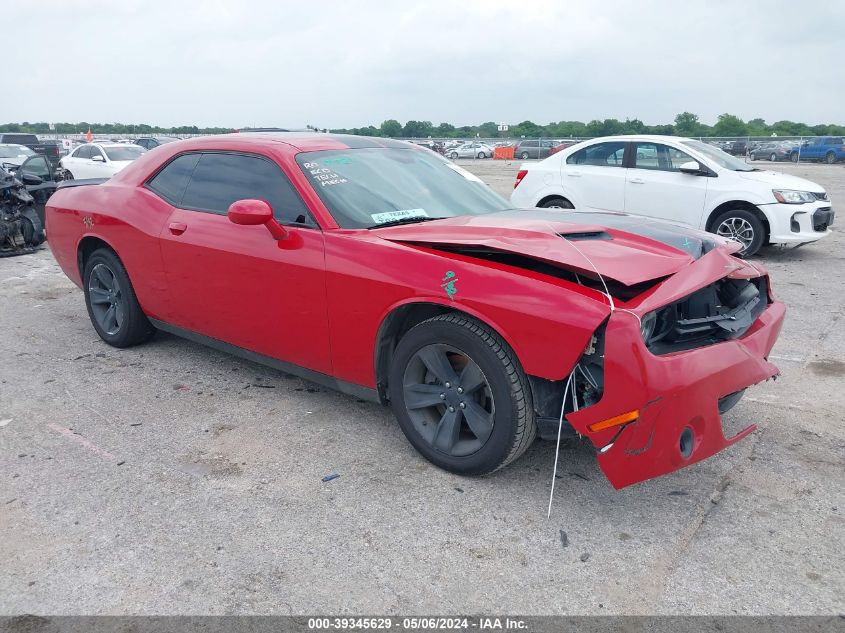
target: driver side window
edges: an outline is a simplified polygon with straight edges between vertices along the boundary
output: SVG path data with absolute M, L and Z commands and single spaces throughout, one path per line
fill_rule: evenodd
M 51 171 L 47 159 L 41 155 L 37 157 L 34 157 L 25 162 L 22 169 L 22 174 L 28 174 L 37 176 L 46 181 L 51 179 Z

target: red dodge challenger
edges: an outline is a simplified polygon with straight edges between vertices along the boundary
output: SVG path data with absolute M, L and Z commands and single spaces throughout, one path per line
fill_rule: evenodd
M 779 374 L 767 358 L 782 325 L 785 307 L 773 297 L 766 271 L 733 255 L 741 246 L 716 236 L 636 216 L 556 210 L 516 210 L 475 176 L 426 149 L 392 140 L 318 134 L 275 133 L 223 135 L 168 143 L 149 152 L 107 181 L 67 181 L 50 200 L 45 213 L 50 247 L 66 275 L 82 288 L 93 327 L 104 341 L 116 347 L 136 346 L 161 329 L 391 407 L 411 445 L 437 466 L 462 475 L 484 475 L 517 459 L 535 439 L 577 433 L 596 445 L 600 466 L 616 488 L 668 473 L 711 456 L 749 434 L 754 426 L 726 438 L 720 416 L 738 401 L 747 387 Z

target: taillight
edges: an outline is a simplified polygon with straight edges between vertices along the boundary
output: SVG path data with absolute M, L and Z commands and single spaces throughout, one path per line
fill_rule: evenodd
M 529 172 L 526 170 L 519 170 L 516 179 L 514 186 L 514 189 L 518 186 L 527 174 Z

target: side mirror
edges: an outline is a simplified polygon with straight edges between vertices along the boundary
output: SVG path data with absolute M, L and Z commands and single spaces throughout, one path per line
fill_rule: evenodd
M 43 183 L 43 179 L 39 176 L 34 174 L 25 173 L 21 177 L 22 182 L 26 185 L 34 186 L 35 185 L 39 185 Z
M 287 231 L 275 220 L 272 209 L 268 203 L 262 200 L 252 199 L 243 199 L 232 203 L 228 209 L 227 216 L 232 223 L 247 226 L 264 225 L 276 240 L 283 240 L 287 235 Z
M 96 155 L 91 158 L 92 161 L 101 162 L 105 163 L 105 158 L 101 155 Z
M 696 161 L 690 161 L 685 163 L 684 163 L 679 166 L 679 171 L 686 174 L 693 175 L 702 175 L 702 168 L 700 164 Z

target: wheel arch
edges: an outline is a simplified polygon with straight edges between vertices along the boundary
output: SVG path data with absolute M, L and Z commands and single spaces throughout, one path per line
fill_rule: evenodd
M 377 332 L 374 348 L 374 364 L 377 393 L 382 404 L 388 404 L 388 379 L 395 349 L 402 337 L 415 326 L 430 318 L 443 314 L 455 312 L 476 320 L 483 324 L 501 337 L 510 346 L 518 362 L 519 356 L 517 348 L 503 330 L 482 316 L 458 306 L 427 300 L 413 300 L 393 306 L 383 318 Z
M 536 204 L 538 207 L 551 200 L 558 198 L 566 201 L 573 205 L 573 209 L 575 206 L 571 199 L 567 196 L 559 193 L 557 194 L 550 194 L 546 195 L 539 200 Z
M 79 242 L 77 248 L 77 263 L 80 279 L 84 279 L 84 271 L 85 263 L 93 252 L 100 248 L 106 248 L 111 250 L 119 260 L 120 257 L 115 248 L 108 242 L 99 236 L 91 235 L 85 235 Z
M 750 202 L 741 200 L 732 200 L 722 203 L 714 208 L 709 215 L 704 229 L 709 232 L 714 232 L 714 224 L 716 219 L 724 212 L 734 209 L 742 209 L 750 212 L 760 219 L 764 226 L 765 232 L 763 245 L 768 242 L 771 229 L 769 221 L 765 213 L 756 205 Z

